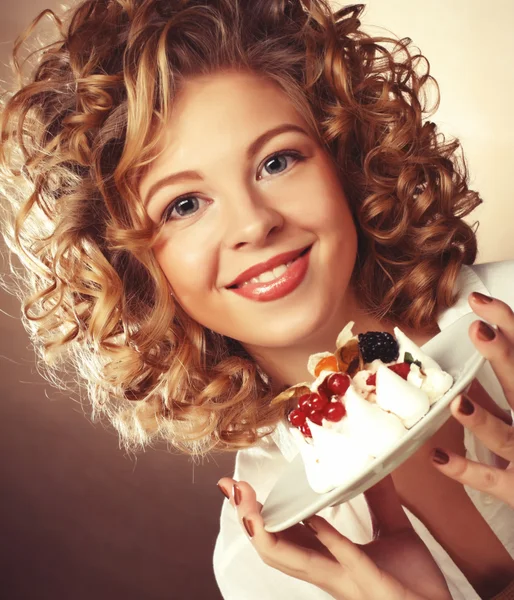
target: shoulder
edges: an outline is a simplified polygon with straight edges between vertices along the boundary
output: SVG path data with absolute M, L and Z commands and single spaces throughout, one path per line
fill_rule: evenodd
M 499 261 L 480 264 L 469 267 L 481 280 L 491 295 L 502 300 L 514 308 L 514 260 Z

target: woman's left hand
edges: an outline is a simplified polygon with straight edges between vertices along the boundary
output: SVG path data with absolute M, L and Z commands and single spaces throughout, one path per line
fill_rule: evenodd
M 514 507 L 514 430 L 506 413 L 499 408 L 475 379 L 467 393 L 458 397 L 451 404 L 452 414 L 462 425 L 471 431 L 493 452 L 505 461 L 506 468 L 500 468 L 477 463 L 444 449 L 435 449 L 433 458 L 437 468 L 444 474 L 462 483 L 491 495 Z M 478 350 L 490 363 L 501 385 L 510 407 L 514 410 L 514 313 L 508 305 L 500 300 L 474 293 L 469 296 L 470 305 L 478 316 L 497 326 L 496 330 L 481 321 L 475 321 L 470 327 L 469 334 L 473 343 Z

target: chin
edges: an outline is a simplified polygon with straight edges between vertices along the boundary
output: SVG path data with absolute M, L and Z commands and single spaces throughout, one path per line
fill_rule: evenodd
M 264 322 L 255 322 L 250 330 L 247 325 L 244 331 L 235 332 L 230 336 L 244 344 L 266 348 L 286 348 L 303 344 L 318 336 L 325 327 L 331 316 L 328 310 L 321 310 L 329 307 L 311 306 L 298 305 L 295 310 L 291 310 L 275 319 L 268 319 Z

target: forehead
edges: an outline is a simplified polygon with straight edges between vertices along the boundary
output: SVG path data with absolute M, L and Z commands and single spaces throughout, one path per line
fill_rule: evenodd
M 266 77 L 244 72 L 223 72 L 186 80 L 177 97 L 167 129 L 176 136 L 190 136 L 195 134 L 225 132 L 229 126 L 232 130 L 244 124 L 243 132 L 261 129 L 263 124 L 286 118 L 303 120 L 285 91 L 274 81 Z
M 158 147 L 160 154 L 147 171 L 149 172 L 164 166 L 173 166 L 173 170 L 184 168 L 196 168 L 190 162 L 199 163 L 207 159 L 214 153 L 218 156 L 230 151 L 244 151 L 253 140 L 265 131 L 284 123 L 296 124 L 310 131 L 307 121 L 300 113 L 285 91 L 275 82 L 263 76 L 244 72 L 226 72 L 196 77 L 185 81 L 174 101 L 170 118 L 161 132 Z

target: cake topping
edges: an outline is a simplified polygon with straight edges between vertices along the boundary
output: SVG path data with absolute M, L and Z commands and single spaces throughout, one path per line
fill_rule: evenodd
M 289 422 L 295 427 L 299 428 L 299 427 L 305 423 L 306 419 L 306 413 L 299 409 L 294 409 L 289 413 L 288 418 Z
M 386 363 L 394 362 L 398 359 L 399 353 L 399 346 L 393 335 L 387 332 L 368 332 L 363 334 L 358 334 L 358 340 L 359 348 L 365 363 L 371 363 L 374 359 L 379 359 Z
M 404 379 L 407 380 L 408 376 L 410 372 L 410 365 L 407 361 L 402 363 L 398 363 L 394 365 L 389 365 L 389 367 L 388 368 L 394 372 L 399 375 Z M 415 364 L 419 363 L 418 367 L 419 365 L 421 368 L 421 362 L 420 364 L 418 360 Z
M 419 367 L 423 366 L 419 360 L 415 360 L 410 352 L 405 352 L 404 355 L 404 359 L 405 363 L 411 364 L 415 364 Z
M 311 384 L 304 383 L 293 386 L 276 397 L 272 403 L 296 399 L 296 406 L 288 414 L 289 424 L 308 438 L 312 438 L 312 426 L 338 430 L 347 427 L 351 421 L 353 431 L 361 427 L 360 419 L 366 416 L 394 430 L 396 435 L 417 423 L 427 412 L 431 404 L 451 387 L 452 377 L 441 370 L 439 366 L 397 328 L 395 328 L 396 338 L 388 332 L 370 332 L 354 336 L 352 332 L 353 322 L 349 322 L 338 337 L 335 352 L 322 352 L 311 355 L 308 360 L 308 370 L 315 379 Z M 350 402 L 353 408 L 348 405 L 348 397 L 354 398 Z M 356 394 L 365 404 L 356 400 Z M 426 363 L 436 366 L 427 368 Z M 400 356 L 403 362 L 396 362 Z
M 338 401 L 330 402 L 325 408 L 323 412 L 323 416 L 327 421 L 334 422 L 338 422 L 345 416 L 346 410 L 343 404 Z
M 326 386 L 329 391 L 330 392 L 336 395 L 343 396 L 347 390 L 350 384 L 350 378 L 347 374 L 339 373 L 334 373 L 327 377 Z
M 338 367 L 337 360 L 334 354 L 323 358 L 319 361 L 315 368 L 314 373 L 315 377 L 318 377 L 322 371 L 326 370 L 336 372 L 338 371 Z
M 300 431 L 305 437 L 309 437 L 312 438 L 312 434 L 308 424 L 305 422 L 304 424 L 299 427 Z
M 313 354 L 309 357 L 307 367 L 309 372 L 312 376 L 316 378 L 320 375 L 323 370 L 333 371 L 337 371 L 337 360 L 335 356 L 332 352 L 321 352 Z
M 363 362 L 361 354 L 359 350 L 359 345 L 358 338 L 356 337 L 348 341 L 342 346 L 337 349 L 336 353 L 339 369 L 341 371 L 352 375 L 363 366 Z

